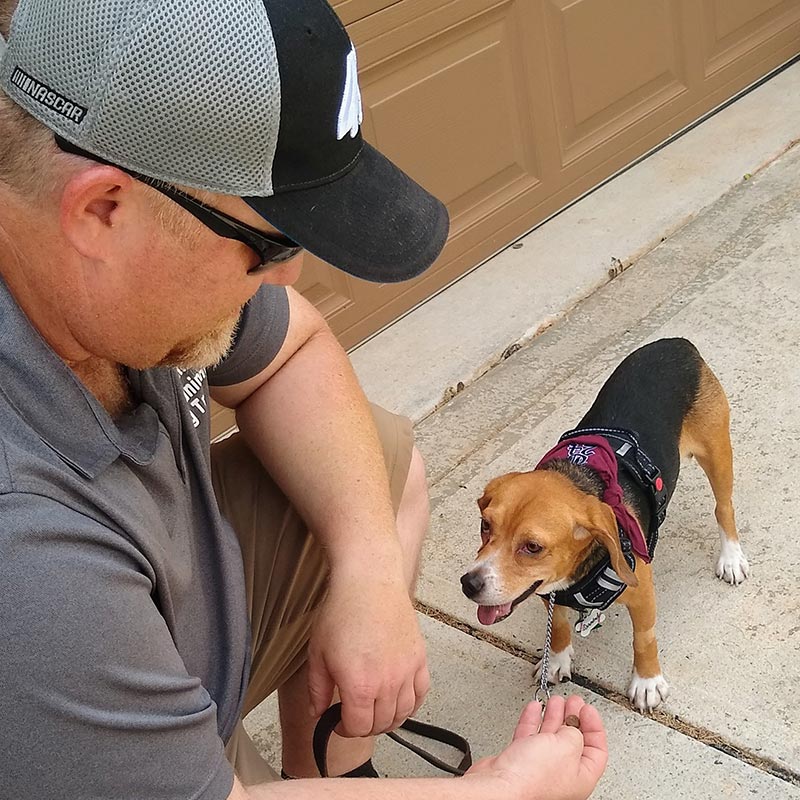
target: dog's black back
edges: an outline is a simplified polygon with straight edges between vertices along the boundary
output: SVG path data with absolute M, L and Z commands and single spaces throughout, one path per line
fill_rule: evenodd
M 600 390 L 594 403 L 580 422 L 577 428 L 598 427 L 623 428 L 635 432 L 642 448 L 661 471 L 669 499 L 674 492 L 680 469 L 679 441 L 683 421 L 698 396 L 703 360 L 693 344 L 682 337 L 659 340 L 644 346 L 627 356 L 617 367 Z M 620 472 L 620 481 L 626 496 L 631 499 L 644 525 L 649 521 L 649 507 L 638 487 Z

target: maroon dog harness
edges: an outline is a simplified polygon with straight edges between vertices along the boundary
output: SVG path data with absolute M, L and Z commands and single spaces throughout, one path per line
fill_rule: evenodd
M 630 540 L 633 551 L 648 563 L 651 559 L 644 536 L 638 523 L 623 504 L 623 492 L 618 480 L 618 468 L 615 454 L 607 440 L 597 435 L 577 435 L 561 441 L 542 458 L 536 468 L 538 469 L 553 460 L 566 460 L 578 465 L 585 465 L 594 470 L 606 485 L 601 500 L 611 507 L 620 528 Z
M 537 469 L 554 460 L 566 460 L 579 465 L 585 465 L 596 472 L 605 485 L 602 500 L 612 508 L 617 521 L 622 553 L 631 570 L 635 570 L 635 554 L 648 564 L 652 559 L 658 538 L 658 531 L 666 516 L 667 494 L 660 471 L 640 447 L 635 434 L 629 430 L 606 428 L 587 428 L 569 431 L 560 438 L 559 443 L 540 460 Z M 556 592 L 555 603 L 583 611 L 590 609 L 607 609 L 622 593 L 627 586 L 613 569 L 608 555 L 582 579 L 565 590 Z M 646 536 L 623 502 L 623 492 L 618 480 L 618 471 L 621 466 L 645 492 L 651 504 L 651 522 Z

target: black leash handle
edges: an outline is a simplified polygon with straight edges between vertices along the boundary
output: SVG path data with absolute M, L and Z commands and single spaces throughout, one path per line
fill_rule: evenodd
M 394 731 L 387 733 L 390 738 L 410 750 L 435 767 L 454 776 L 462 776 L 472 765 L 471 749 L 467 740 L 458 734 L 443 728 L 409 718 L 399 728 L 429 739 L 446 744 L 456 749 L 464 755 L 457 766 L 453 766 L 408 740 L 401 737 Z
M 453 766 L 415 744 L 401 737 L 393 731 L 386 734 L 393 740 L 410 750 L 435 767 L 454 776 L 462 776 L 472 765 L 471 748 L 466 739 L 449 730 L 408 718 L 400 727 L 404 730 L 453 747 L 464 755 L 457 766 Z M 322 777 L 328 777 L 327 764 L 327 749 L 330 736 L 341 720 L 341 703 L 337 703 L 326 710 L 318 721 L 313 734 L 313 752 L 317 768 Z

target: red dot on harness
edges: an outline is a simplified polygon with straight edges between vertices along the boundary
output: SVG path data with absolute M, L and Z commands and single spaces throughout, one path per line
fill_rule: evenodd
M 663 481 L 661 477 L 660 476 L 656 478 L 655 483 L 655 487 L 657 491 L 661 491 L 663 488 Z

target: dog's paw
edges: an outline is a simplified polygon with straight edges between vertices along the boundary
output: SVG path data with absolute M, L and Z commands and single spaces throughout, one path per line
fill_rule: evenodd
M 565 649 L 557 653 L 550 652 L 548 667 L 548 683 L 555 684 L 571 679 L 571 663 L 574 650 L 572 645 L 568 645 Z M 541 677 L 542 662 L 541 659 L 534 672 L 534 680 L 539 681 Z
M 746 557 L 739 542 L 732 542 L 724 537 L 715 571 L 718 578 L 732 585 L 739 585 L 748 577 L 750 568 Z
M 628 692 L 628 697 L 635 708 L 640 711 L 644 712 L 653 710 L 663 701 L 667 699 L 669 692 L 669 685 L 661 674 L 648 678 L 641 678 L 634 669 Z

